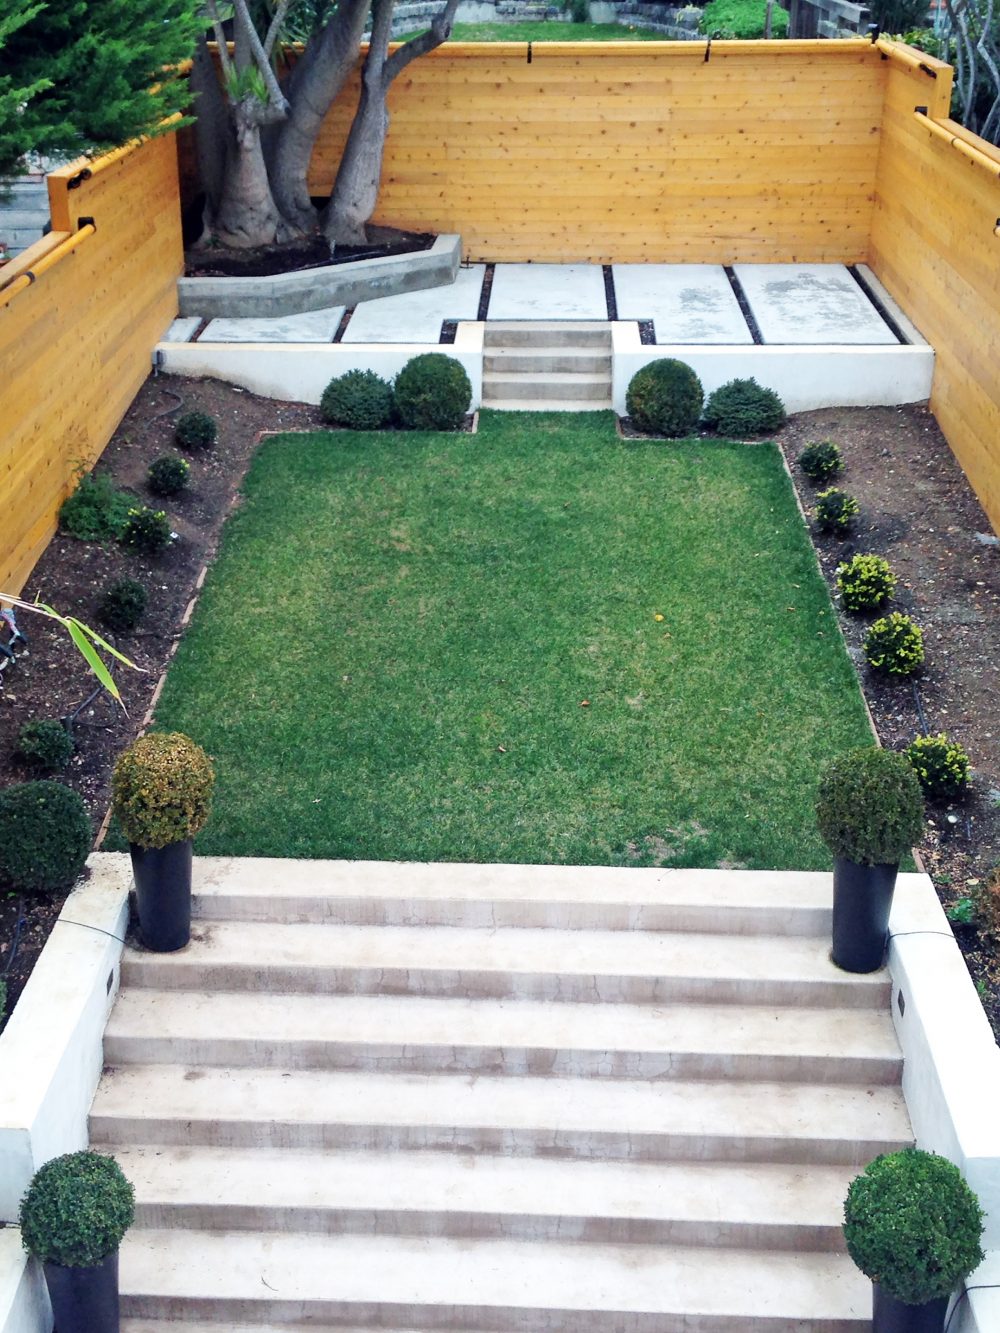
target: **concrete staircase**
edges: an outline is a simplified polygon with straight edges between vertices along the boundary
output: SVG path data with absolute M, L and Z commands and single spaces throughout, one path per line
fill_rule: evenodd
M 532 323 L 488 321 L 484 333 L 483 406 L 501 410 L 573 411 L 607 409 L 612 405 L 612 361 L 611 328 L 609 323 L 554 321 Z
M 847 1181 L 872 1156 L 910 1141 L 885 974 L 852 978 L 828 962 L 829 876 L 705 871 L 203 859 L 196 862 L 196 939 L 175 956 L 125 950 L 121 994 L 106 1032 L 106 1071 L 91 1112 L 92 1143 L 115 1153 L 137 1190 L 137 1221 L 122 1250 L 123 1333 L 287 1333 L 301 1329 L 473 1330 L 578 1333 L 860 1333 L 870 1326 L 870 1288 L 843 1253 L 838 1228 Z

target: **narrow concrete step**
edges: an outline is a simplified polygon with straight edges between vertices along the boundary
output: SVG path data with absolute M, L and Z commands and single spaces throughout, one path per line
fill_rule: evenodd
M 527 322 L 487 321 L 484 330 L 484 348 L 489 351 L 503 347 L 596 347 L 611 349 L 611 324 L 603 321 L 547 321 Z
M 27 207 L 21 200 L 7 207 L 0 206 L 0 227 L 6 233 L 12 230 L 25 229 L 40 232 L 49 219 L 49 210 L 47 199 L 40 207 Z
M 878 1155 L 912 1144 L 912 1132 L 899 1086 L 822 1086 L 729 1080 L 713 1081 L 479 1077 L 219 1068 L 139 1064 L 106 1069 L 90 1113 L 90 1138 L 95 1145 L 173 1145 L 312 1150 L 444 1149 L 459 1152 L 503 1152 L 510 1155 L 641 1161 L 705 1161 L 843 1164 L 856 1169 Z
M 122 984 L 167 990 L 307 992 L 313 994 L 396 995 L 659 1004 L 675 1001 L 886 1009 L 890 995 L 888 973 L 847 974 L 829 961 L 829 937 L 714 936 L 708 934 L 502 928 L 352 926 L 201 921 L 196 927 L 193 947 L 173 953 L 155 953 L 128 947 L 121 963 Z
M 581 347 L 542 347 L 527 349 L 516 347 L 499 347 L 487 353 L 484 358 L 484 375 L 490 377 L 496 374 L 528 373 L 533 374 L 553 372 L 600 375 L 609 380 L 612 372 L 612 359 L 610 353 L 585 346 Z
M 521 374 L 505 373 L 483 374 L 483 402 L 485 406 L 496 400 L 518 400 L 522 398 L 537 401 L 544 400 L 602 402 L 610 397 L 610 377 L 606 374 L 581 374 L 545 371 Z
M 845 1255 L 671 1247 L 479 1240 L 172 1231 L 135 1228 L 127 1234 L 121 1250 L 122 1311 L 125 1317 L 287 1322 L 314 1327 L 323 1323 L 403 1326 L 409 1322 L 425 1329 L 519 1330 L 528 1333 L 658 1333 L 672 1327 L 695 1333 L 857 1333 L 870 1327 L 870 1285 Z
M 543 398 L 524 398 L 496 397 L 484 391 L 482 406 L 490 410 L 516 412 L 586 412 L 609 410 L 613 407 L 610 392 L 606 400 Z
M 884 1012 L 850 1009 L 824 1010 L 679 1004 L 667 1007 L 496 1000 L 182 992 L 128 988 L 122 993 L 105 1030 L 105 1059 L 108 1064 L 135 1063 L 223 1064 L 242 1067 L 352 1069 L 379 1072 L 452 1072 L 633 1078 L 733 1078 L 830 1083 L 892 1083 L 901 1076 L 898 1043 Z
M 841 1166 L 573 1161 L 448 1152 L 318 1153 L 271 1150 L 140 1146 L 115 1149 L 115 1156 L 136 1191 L 136 1224 L 144 1227 L 214 1231 L 298 1231 L 311 1233 L 569 1241 L 832 1251 L 842 1250 L 842 1206 L 854 1169 Z

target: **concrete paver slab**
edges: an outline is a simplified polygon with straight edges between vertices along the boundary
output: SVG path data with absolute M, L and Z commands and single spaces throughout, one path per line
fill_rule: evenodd
M 565 319 L 604 320 L 608 318 L 602 267 L 598 265 L 576 264 L 498 264 L 495 268 L 487 320 L 542 320 Z
M 752 344 L 753 338 L 723 267 L 705 264 L 622 264 L 612 266 L 619 319 L 653 321 L 657 343 L 662 344 L 714 344 L 725 345 Z
M 198 341 L 205 342 L 327 343 L 332 341 L 345 310 L 344 305 L 326 309 L 271 318 L 219 318 L 211 320 Z
M 358 304 L 344 333 L 343 342 L 433 343 L 439 341 L 442 322 L 446 320 L 476 320 L 486 265 L 479 264 L 460 269 L 453 284 L 390 296 Z
M 773 264 L 769 265 L 735 265 L 734 270 L 743 288 L 765 343 L 793 345 L 821 344 L 850 345 L 897 344 L 897 339 L 845 267 L 838 264 Z
M 164 341 L 171 342 L 189 342 L 202 321 L 198 316 L 178 317 L 173 321 L 164 335 Z

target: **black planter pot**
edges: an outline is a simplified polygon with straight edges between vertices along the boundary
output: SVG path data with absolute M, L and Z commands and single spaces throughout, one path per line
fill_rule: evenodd
M 873 1333 L 942 1333 L 949 1297 L 945 1296 L 919 1305 L 905 1304 L 888 1293 L 877 1283 L 873 1283 Z
M 158 952 L 171 952 L 183 948 L 190 940 L 192 865 L 192 842 L 188 840 L 152 850 L 131 843 L 130 848 L 135 884 L 141 938 L 146 948 Z
M 882 964 L 898 865 L 863 865 L 837 857 L 834 862 L 833 943 L 832 957 L 835 964 L 845 970 L 857 973 L 867 973 L 877 970 Z
M 118 1250 L 93 1267 L 69 1267 L 50 1262 L 44 1264 L 44 1272 L 54 1315 L 55 1333 L 119 1333 Z

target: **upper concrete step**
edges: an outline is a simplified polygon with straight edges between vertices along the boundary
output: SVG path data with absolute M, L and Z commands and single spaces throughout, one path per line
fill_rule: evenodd
M 124 986 L 211 991 L 269 991 L 356 995 L 414 995 L 649 1004 L 673 1001 L 708 1001 L 720 1003 L 886 1008 L 890 984 L 886 973 L 846 974 L 829 960 L 829 937 L 782 937 L 527 928 L 474 929 L 449 926 L 350 926 L 245 922 L 198 922 L 194 947 L 169 954 L 126 948 L 120 972 Z
M 300 1324 L 312 1328 L 328 1324 L 456 1329 L 560 1333 L 662 1333 L 673 1328 L 698 1333 L 861 1333 L 870 1327 L 870 1284 L 845 1255 L 627 1245 L 589 1245 L 493 1240 L 166 1231 L 135 1228 L 124 1239 L 121 1254 L 122 1312 L 125 1316 Z
M 611 326 L 609 322 L 547 321 L 525 322 L 487 321 L 484 332 L 484 347 L 488 351 L 506 347 L 533 347 L 542 348 L 566 347 L 611 349 Z
M 678 1004 L 667 1007 L 499 1000 L 187 992 L 125 988 L 105 1029 L 105 1059 L 108 1064 L 141 1063 L 227 1064 L 240 1067 L 353 1069 L 370 1071 L 491 1073 L 629 1078 L 743 1078 L 774 1081 L 893 1083 L 899 1079 L 901 1062 L 895 1035 L 884 1013 L 865 1010 Z
M 503 346 L 485 354 L 483 367 L 485 376 L 506 375 L 517 373 L 532 374 L 552 372 L 602 375 L 609 383 L 612 370 L 612 359 L 610 353 L 586 346 L 582 347 L 544 347 L 528 348 Z
M 503 1152 L 509 1155 L 649 1161 L 661 1160 L 846 1164 L 856 1169 L 878 1155 L 913 1143 L 900 1087 L 721 1081 L 520 1078 L 212 1068 L 139 1064 L 106 1070 L 90 1112 L 90 1141 L 100 1145 L 150 1144 L 274 1149 L 335 1150 L 443 1149 L 458 1152 Z

